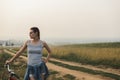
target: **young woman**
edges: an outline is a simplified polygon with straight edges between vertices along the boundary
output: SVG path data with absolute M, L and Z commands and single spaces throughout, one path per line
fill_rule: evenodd
M 12 62 L 17 58 L 18 58 L 23 51 L 27 48 L 28 60 L 27 65 L 28 63 L 28 65 L 24 79 L 25 80 L 44 80 L 45 78 L 45 74 L 47 73 L 46 71 L 46 67 L 45 63 L 47 63 L 50 58 L 51 50 L 47 44 L 47 43 L 41 40 L 40 39 L 40 32 L 38 28 L 36 27 L 32 27 L 31 29 L 30 27 L 30 31 L 29 35 L 31 39 L 26 41 L 24 44 L 16 54 L 16 55 L 11 58 L 11 59 L 6 61 L 6 64 L 8 64 Z M 42 51 L 44 47 L 48 52 L 48 55 L 46 59 L 42 59 Z

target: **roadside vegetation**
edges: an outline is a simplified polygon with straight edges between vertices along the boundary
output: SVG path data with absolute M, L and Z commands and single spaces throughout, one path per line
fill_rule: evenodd
M 115 42 L 117 43 L 101 43 L 81 44 L 64 45 L 62 46 L 53 46 L 52 49 L 52 57 L 68 61 L 76 62 L 84 64 L 88 64 L 96 66 L 100 66 L 103 65 L 105 67 L 110 67 L 118 69 L 120 68 L 120 42 Z M 44 53 L 47 53 L 45 50 Z
M 64 75 L 56 71 L 52 70 L 50 70 L 50 75 L 47 80 L 77 80 L 75 76 L 68 74 L 64 74 Z

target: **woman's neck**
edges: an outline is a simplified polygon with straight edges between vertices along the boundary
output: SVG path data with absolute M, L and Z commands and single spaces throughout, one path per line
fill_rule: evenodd
M 33 41 L 36 42 L 40 40 L 39 38 L 34 38 Z

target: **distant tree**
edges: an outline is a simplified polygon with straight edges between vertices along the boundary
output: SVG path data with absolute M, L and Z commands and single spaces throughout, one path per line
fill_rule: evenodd
M 11 46 L 14 46 L 14 43 L 11 43 Z
M 0 43 L 0 46 L 2 46 L 2 43 Z
M 8 41 L 7 43 L 6 41 L 5 46 L 9 46 Z

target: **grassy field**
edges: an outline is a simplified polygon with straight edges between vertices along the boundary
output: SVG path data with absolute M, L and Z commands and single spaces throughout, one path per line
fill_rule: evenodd
M 97 65 L 101 65 L 99 66 L 103 65 L 105 67 L 120 68 L 120 42 L 115 42 L 113 43 L 99 43 L 83 44 L 75 44 L 69 45 L 55 46 L 51 46 L 52 52 L 52 57 L 65 60 L 67 61 L 71 61 L 80 63 L 84 64 Z M 46 50 L 42 51 L 44 52 L 44 56 L 48 55 L 47 54 L 47 51 Z M 15 48 L 13 49 L 17 51 L 18 49 L 19 48 Z M 24 55 L 26 55 L 25 53 Z
M 51 47 L 52 49 L 52 57 L 62 59 L 69 61 L 71 61 L 80 63 L 84 64 L 99 65 L 104 65 L 106 67 L 120 68 L 120 43 L 116 42 L 117 43 L 101 43 L 85 44 L 79 44 L 67 45 Z M 44 52 L 45 53 L 47 53 L 45 49 Z

